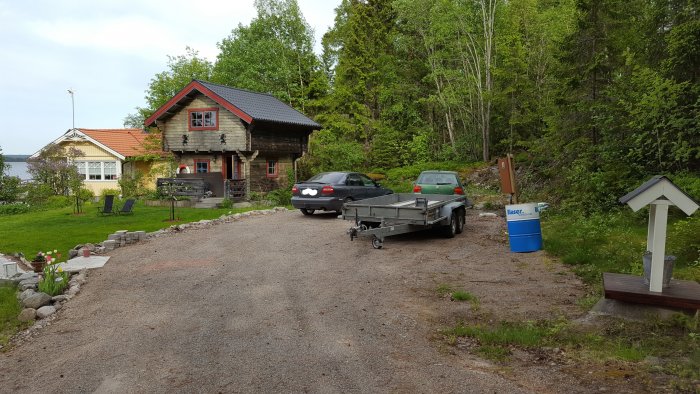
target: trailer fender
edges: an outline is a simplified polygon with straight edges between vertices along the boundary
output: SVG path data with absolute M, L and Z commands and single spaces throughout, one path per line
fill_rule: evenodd
M 440 216 L 447 218 L 440 222 L 441 225 L 450 225 L 451 216 L 454 211 L 458 209 L 464 209 L 465 204 L 462 200 L 458 202 L 454 202 L 447 204 L 440 209 Z

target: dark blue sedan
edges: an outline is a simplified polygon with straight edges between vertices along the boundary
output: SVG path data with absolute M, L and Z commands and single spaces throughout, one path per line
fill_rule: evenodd
M 310 215 L 319 210 L 340 212 L 344 203 L 393 193 L 392 190 L 382 187 L 364 174 L 355 172 L 326 172 L 317 174 L 308 180 L 294 185 L 292 189 L 292 205 L 306 215 Z

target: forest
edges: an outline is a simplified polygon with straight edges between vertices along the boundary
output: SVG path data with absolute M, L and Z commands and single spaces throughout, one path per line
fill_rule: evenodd
M 324 129 L 314 133 L 302 166 L 307 173 L 330 169 L 359 169 L 375 173 L 415 164 L 445 162 L 488 162 L 507 153 L 515 154 L 524 193 L 556 203 L 561 208 L 585 212 L 607 210 L 617 205 L 617 199 L 654 174 L 666 174 L 697 199 L 700 191 L 700 2 L 687 0 L 343 0 L 337 8 L 333 27 L 323 35 L 321 55 L 314 54 L 314 35 L 295 0 L 256 0 L 257 16 L 247 25 L 239 25 L 218 43 L 220 53 L 213 63 L 189 47 L 184 55 L 169 57 L 168 69 L 154 76 L 146 91 L 146 106 L 125 117 L 125 125 L 142 126 L 142 121 L 192 79 L 201 79 L 249 90 L 269 92 L 321 123 Z

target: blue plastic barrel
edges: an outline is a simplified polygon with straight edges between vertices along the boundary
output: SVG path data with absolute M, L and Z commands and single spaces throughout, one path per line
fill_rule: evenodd
M 534 203 L 525 204 L 506 205 L 506 216 L 510 247 L 512 252 L 530 252 L 542 249 L 542 237 L 538 204 Z

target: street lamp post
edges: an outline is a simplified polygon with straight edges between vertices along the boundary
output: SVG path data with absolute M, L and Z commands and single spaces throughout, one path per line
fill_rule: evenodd
M 71 95 L 72 109 L 72 128 L 75 129 L 75 115 L 74 96 L 74 90 L 71 88 L 70 88 L 66 91 Z

